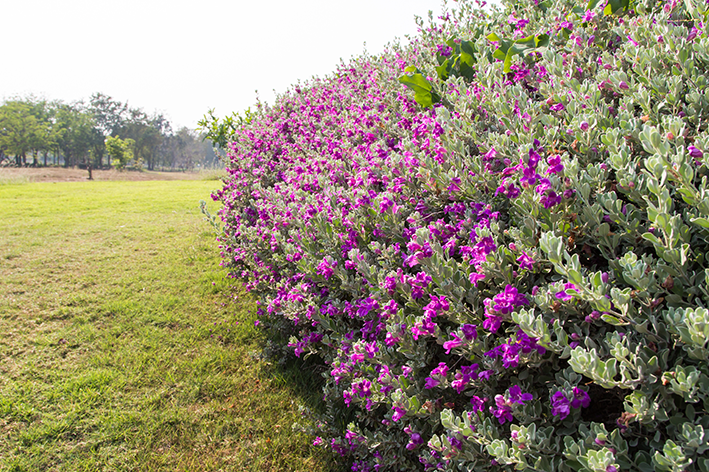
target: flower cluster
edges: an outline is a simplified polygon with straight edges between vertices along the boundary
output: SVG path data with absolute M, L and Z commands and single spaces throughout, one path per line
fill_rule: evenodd
M 503 467 L 519 470 L 694 470 L 705 452 L 707 413 L 697 406 L 709 401 L 707 264 L 709 216 L 706 152 L 709 147 L 708 40 L 704 1 L 578 3 L 574 0 L 521 0 L 488 12 L 471 1 L 460 0 L 453 11 L 420 27 L 419 35 L 406 45 L 392 44 L 381 56 L 364 55 L 341 64 L 332 75 L 296 86 L 259 110 L 231 136 L 224 185 L 213 197 L 223 203 L 220 242 L 223 264 L 259 298 L 258 321 L 289 355 L 316 354 L 326 378 L 317 444 L 326 445 L 353 463 L 354 470 L 455 470 Z M 344 416 L 354 421 L 345 431 L 340 424 Z

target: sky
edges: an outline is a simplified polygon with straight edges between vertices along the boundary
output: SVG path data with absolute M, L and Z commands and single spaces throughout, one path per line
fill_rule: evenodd
M 294 83 L 333 72 L 340 60 L 361 54 L 364 49 L 373 54 L 382 52 L 387 42 L 416 33 L 415 15 L 427 17 L 429 9 L 438 17 L 443 8 L 440 0 L 308 0 L 290 1 L 276 0 L 230 1 L 208 0 L 126 0 L 118 3 L 98 0 L 8 0 L 0 2 L 0 17 L 4 20 L 0 32 L 0 99 L 33 96 L 67 102 L 90 98 L 93 93 L 99 92 L 149 113 L 164 113 L 176 129 L 182 126 L 195 128 L 199 119 L 212 107 L 219 117 L 243 110 L 256 103 L 256 89 L 261 100 L 272 104 L 275 92 L 284 92 Z

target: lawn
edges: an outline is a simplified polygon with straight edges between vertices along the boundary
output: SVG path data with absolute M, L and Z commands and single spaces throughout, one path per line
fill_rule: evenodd
M 300 368 L 276 368 L 258 357 L 262 340 L 254 325 L 254 302 L 221 270 L 213 232 L 198 210 L 199 201 L 220 184 L 215 181 L 169 181 L 31 183 L 0 186 L 0 442 L 0 471 L 114 471 L 189 470 L 318 471 L 333 470 L 334 458 L 312 447 L 312 438 L 291 429 L 300 418 L 298 406 L 311 402 L 319 389 L 310 388 L 313 378 Z

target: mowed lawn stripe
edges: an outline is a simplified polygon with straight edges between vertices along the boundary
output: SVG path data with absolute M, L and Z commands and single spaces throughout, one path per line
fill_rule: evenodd
M 277 371 L 257 357 L 262 341 L 254 327 L 254 303 L 221 269 L 214 234 L 198 210 L 199 202 L 220 184 L 214 181 L 146 181 L 24 184 L 0 186 L 0 470 L 19 471 L 60 470 L 64 471 L 235 470 L 335 470 L 332 457 L 311 447 L 312 438 L 293 430 L 290 425 L 299 420 L 298 405 L 310 400 L 303 396 L 305 378 L 291 371 Z

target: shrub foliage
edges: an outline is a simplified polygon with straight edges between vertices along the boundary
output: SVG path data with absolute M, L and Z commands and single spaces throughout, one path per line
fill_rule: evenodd
M 341 65 L 331 76 L 292 87 L 271 106 L 263 105 L 232 135 L 224 188 L 213 196 L 223 202 L 223 262 L 260 298 L 259 314 L 265 328 L 286 335 L 287 347 L 297 355 L 316 355 L 325 366 L 324 415 L 316 423 L 317 442 L 351 459 L 353 470 L 374 470 L 709 471 L 709 313 L 708 309 L 709 193 L 705 155 L 709 146 L 708 4 L 702 0 L 578 2 L 570 0 L 519 0 L 486 10 L 462 0 L 443 17 L 420 23 L 420 35 L 405 46 L 394 44 L 381 56 L 364 55 Z

